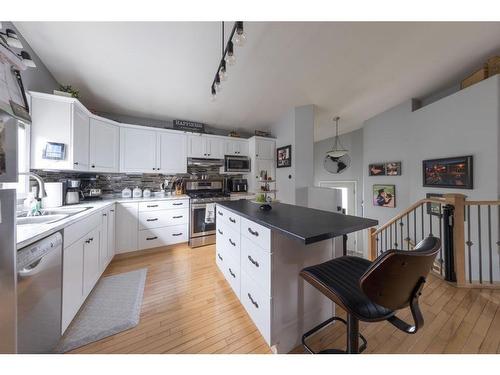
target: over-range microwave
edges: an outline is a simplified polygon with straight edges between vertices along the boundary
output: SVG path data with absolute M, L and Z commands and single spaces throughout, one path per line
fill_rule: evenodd
M 224 161 L 224 171 L 226 172 L 247 173 L 251 171 L 251 162 L 249 157 L 243 156 L 236 156 L 226 155 Z

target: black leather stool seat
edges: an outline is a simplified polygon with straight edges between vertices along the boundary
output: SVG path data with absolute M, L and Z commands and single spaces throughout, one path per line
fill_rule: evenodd
M 301 276 L 335 302 L 341 305 L 347 312 L 352 314 L 362 321 L 378 321 L 385 320 L 394 315 L 393 311 L 377 304 L 370 300 L 362 291 L 359 283 L 361 277 L 373 262 L 362 258 L 350 256 L 345 256 L 340 258 L 334 259 L 320 264 L 305 268 L 301 272 Z

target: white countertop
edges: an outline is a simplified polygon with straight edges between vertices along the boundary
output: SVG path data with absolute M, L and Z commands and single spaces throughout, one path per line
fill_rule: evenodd
M 72 209 L 82 207 L 93 207 L 80 213 L 68 217 L 62 220 L 52 223 L 17 225 L 17 248 L 18 250 L 27 246 L 60 230 L 68 226 L 113 204 L 118 203 L 146 202 L 170 200 L 189 199 L 188 195 L 172 195 L 174 196 L 142 198 L 123 198 L 119 197 L 99 200 L 85 201 L 79 204 L 60 207 L 59 209 Z

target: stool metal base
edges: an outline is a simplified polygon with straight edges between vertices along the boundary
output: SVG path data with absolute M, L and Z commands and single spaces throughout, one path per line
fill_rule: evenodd
M 359 321 L 355 318 L 349 315 L 347 321 L 339 317 L 333 316 L 305 333 L 302 337 L 302 344 L 309 353 L 314 354 L 354 354 L 361 353 L 367 348 L 367 340 L 359 332 Z M 319 352 L 314 352 L 307 344 L 305 340 L 334 321 L 339 321 L 347 326 L 347 346 L 346 350 L 336 349 L 326 349 Z M 358 337 L 363 341 L 362 345 L 358 346 Z

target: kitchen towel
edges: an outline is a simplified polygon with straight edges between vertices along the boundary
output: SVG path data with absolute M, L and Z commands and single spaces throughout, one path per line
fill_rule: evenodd
M 208 203 L 206 204 L 205 213 L 205 223 L 210 224 L 215 222 L 215 203 Z

